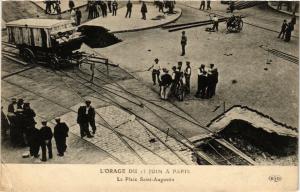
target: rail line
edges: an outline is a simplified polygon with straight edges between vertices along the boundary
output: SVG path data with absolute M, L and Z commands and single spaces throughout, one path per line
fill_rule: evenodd
M 36 95 L 50 102 L 68 110 L 73 112 L 77 112 L 77 111 L 69 109 L 68 107 L 64 106 L 59 103 L 42 95 L 17 84 L 9 82 L 6 83 L 8 83 L 18 87 L 25 90 L 26 91 Z M 119 135 L 126 137 L 143 148 L 157 156 L 169 164 L 173 164 L 172 163 L 164 158 L 163 157 L 152 150 L 148 148 L 142 144 L 127 136 L 125 136 L 119 132 L 115 130 L 115 134 L 118 135 L 121 140 L 127 143 L 127 147 L 130 146 L 122 137 L 121 139 Z M 159 140 L 160 140 L 162 144 L 168 148 L 171 152 L 186 164 L 187 164 L 172 148 L 165 143 L 154 133 L 146 127 L 149 132 Z M 109 156 L 113 157 L 113 159 L 122 164 L 126 164 L 124 162 L 108 152 L 89 141 L 85 139 L 84 138 L 85 141 L 90 143 L 108 154 L 109 154 Z M 112 130 L 114 128 L 108 128 L 107 126 L 97 123 L 100 125 L 108 129 Z M 78 94 L 72 87 L 68 86 L 71 89 L 73 89 L 73 91 L 76 95 L 80 96 Z M 65 76 L 69 76 L 68 77 L 73 79 L 74 81 L 74 78 L 70 77 L 71 76 L 63 72 Z M 131 151 L 134 153 L 137 155 L 138 155 L 136 151 Z M 148 123 L 149 124 L 146 120 L 142 119 L 144 121 Z M 141 123 L 141 125 L 142 125 L 144 126 L 145 125 Z M 73 134 L 77 136 L 76 134 L 72 133 Z M 60 76 L 60 75 L 58 76 L 62 77 L 64 76 Z M 108 101 L 102 100 L 106 102 Z M 55 74 L 58 75 L 56 72 Z M 145 161 L 144 164 L 146 164 Z
M 193 143 L 176 129 L 163 119 L 160 120 L 162 120 L 174 131 L 179 135 L 186 141 L 190 144 L 187 144 L 183 142 L 175 137 L 172 138 L 176 140 L 176 141 L 182 144 L 194 152 L 203 159 L 207 162 L 211 164 L 217 164 L 217 163 L 206 155 L 201 151 L 195 151 L 195 147 Z M 127 91 L 129 93 L 139 101 L 142 105 L 138 104 L 134 102 L 130 102 L 133 104 L 138 105 L 143 107 L 145 105 L 138 99 L 141 99 L 148 102 L 149 103 L 159 107 L 172 113 L 178 115 L 172 111 L 166 109 L 156 104 L 151 101 L 146 101 L 148 100 L 140 96 L 138 96 L 132 93 Z M 98 92 L 98 91 L 86 85 L 85 84 L 66 73 L 62 72 L 64 75 L 69 77 L 92 90 L 97 93 L 103 96 L 103 94 Z M 123 109 L 127 109 L 126 111 L 131 112 L 127 108 L 114 101 L 111 100 L 111 98 L 106 98 L 110 100 L 115 104 L 119 106 L 119 107 Z M 137 114 L 135 114 L 137 117 L 151 125 L 160 131 L 163 131 L 154 125 L 148 122 Z M 180 117 L 193 123 L 196 125 L 201 126 L 197 121 L 195 122 L 190 120 L 185 117 L 179 115 L 179 117 Z M 153 111 L 150 107 L 146 106 L 154 115 L 160 118 L 161 118 L 158 114 Z M 123 97 L 118 94 L 116 94 L 110 90 L 106 89 L 110 94 L 114 94 L 120 97 Z M 117 84 L 121 89 L 125 90 L 123 87 L 118 84 Z M 94 83 L 92 84 L 96 86 L 96 88 L 100 86 Z M 90 83 L 91 82 L 83 78 L 85 82 L 89 82 Z M 178 156 L 179 159 L 186 163 L 185 161 Z M 188 114 L 182 110 L 186 115 L 191 116 Z M 162 144 L 163 142 L 166 146 L 167 145 L 166 143 L 161 141 Z M 127 73 L 129 73 L 123 69 L 121 69 Z M 176 152 L 173 151 L 176 156 L 177 156 Z M 106 126 L 102 125 L 103 126 L 107 128 Z M 168 147 L 170 150 L 172 149 Z M 223 158 L 225 157 L 220 156 Z M 130 74 L 129 74 L 129 75 L 133 76 Z M 149 128 L 148 131 L 150 131 Z
M 178 134 L 192 146 L 194 146 L 190 149 L 194 149 L 195 148 L 194 143 L 193 143 L 187 138 L 182 134 L 175 128 L 171 125 L 165 120 L 160 117 L 156 112 L 143 103 L 143 105 L 149 109 L 153 114 L 164 122 L 173 130 Z M 211 159 L 207 159 L 207 156 L 205 154 L 201 153 L 200 156 L 201 157 L 207 160 L 212 164 L 216 164 L 216 162 L 215 162 Z M 115 83 L 120 86 L 120 88 L 126 91 L 127 92 L 132 94 L 133 93 L 129 92 L 126 90 L 116 82 L 112 82 Z M 187 115 L 188 115 L 191 116 L 184 111 L 181 111 L 183 112 Z M 219 152 L 218 154 L 223 158 L 224 158 Z M 162 107 L 164 110 L 165 108 Z M 107 83 L 109 83 L 108 81 Z M 134 93 L 133 95 L 135 95 Z M 162 106 L 158 106 L 160 107 Z M 189 147 L 188 145 L 187 147 Z M 225 158 L 224 160 L 226 160 Z

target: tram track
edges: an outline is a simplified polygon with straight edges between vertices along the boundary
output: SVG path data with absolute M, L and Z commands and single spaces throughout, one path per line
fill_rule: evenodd
M 183 137 L 183 139 L 187 141 L 190 145 L 194 147 L 191 148 L 193 149 L 196 147 L 194 146 L 193 146 L 194 144 L 187 138 L 179 132 L 176 130 L 177 129 L 173 127 L 167 122 L 160 117 L 159 116 L 159 115 L 152 110 L 153 109 L 147 108 L 150 109 L 152 113 L 153 113 L 159 118 L 165 122 L 169 127 L 170 125 L 170 129 L 171 127 L 173 131 L 174 130 L 178 133 L 180 134 L 179 135 Z M 200 156 L 201 157 L 207 160 L 207 156 L 206 155 L 202 153 Z M 209 158 L 209 162 L 212 164 L 217 164 L 214 160 L 210 159 Z M 218 154 L 223 158 L 222 155 L 221 156 L 219 152 Z M 147 106 L 145 103 L 144 106 Z M 187 112 L 182 111 L 185 113 Z M 189 115 L 188 113 L 187 115 Z M 226 160 L 225 158 L 224 160 Z
M 171 126 L 169 127 L 184 139 L 182 140 L 180 140 L 176 137 L 171 137 L 174 139 L 179 143 L 186 147 L 192 151 L 197 154 L 197 156 L 203 159 L 210 164 L 217 164 L 216 162 L 206 155 L 206 154 L 199 150 L 195 151 L 195 147 L 196 147 L 190 140 L 183 135 L 175 128 Z M 166 110 L 176 115 L 179 115 L 174 112 L 166 109 L 156 104 L 151 101 L 147 101 L 147 99 L 127 91 L 127 93 L 131 93 L 132 97 L 139 101 L 138 103 L 132 102 L 132 104 L 138 105 L 144 107 L 144 103 L 139 100 L 143 100 L 149 102 L 149 103 L 159 107 L 164 110 Z M 128 112 L 134 114 L 139 118 L 155 128 L 160 131 L 164 132 L 158 127 L 157 127 L 149 122 L 148 121 L 137 114 L 127 109 L 126 106 L 123 106 L 118 103 L 115 102 L 117 101 L 112 101 L 111 98 L 105 98 L 111 100 L 115 105 Z M 62 72 L 63 76 L 66 77 L 66 76 L 87 87 L 103 97 L 103 94 L 98 92 L 98 91 L 91 87 L 85 84 L 88 83 L 92 83 L 88 80 L 83 78 L 83 82 L 70 76 L 68 73 Z M 159 114 L 155 113 L 150 107 L 146 106 L 156 117 L 160 117 Z M 181 116 L 181 118 L 185 119 L 199 126 L 199 124 L 185 117 Z M 108 95 L 110 94 L 114 94 L 113 91 L 106 89 L 107 92 L 108 90 Z M 165 121 L 165 120 L 161 118 L 162 121 L 169 125 L 169 123 Z M 176 153 L 171 147 L 167 147 L 174 152 L 175 155 Z M 163 144 L 167 146 L 166 142 L 163 142 L 160 138 L 160 142 L 165 143 Z M 121 95 L 117 94 L 114 95 L 121 97 L 123 97 Z M 94 86 L 98 87 L 100 86 L 93 83 Z M 111 84 L 116 82 L 110 81 L 110 85 Z M 168 138 L 168 133 L 169 129 L 166 133 Z M 185 161 L 184 160 L 178 157 L 183 162 Z M 127 73 L 129 73 L 123 69 L 121 69 Z M 122 87 L 121 85 L 121 89 L 126 90 Z M 107 126 L 101 125 L 103 126 L 107 128 Z M 183 143 L 183 140 L 187 141 Z M 224 161 L 226 160 L 222 157 Z M 74 92 L 77 90 L 73 90 Z M 119 84 L 116 85 L 120 86 Z M 185 113 L 187 112 L 182 111 Z M 132 76 L 130 73 L 129 74 Z M 137 104 L 140 103 L 142 104 Z M 188 115 L 190 114 L 185 114 Z
M 8 83 L 25 90 L 26 91 L 38 96 L 50 102 L 68 110 L 71 112 L 78 112 L 65 106 L 61 105 L 61 104 L 40 94 L 30 90 L 22 86 L 10 82 L 6 82 Z M 130 138 L 121 134 L 120 132 L 116 131 L 115 130 L 115 134 L 120 135 L 121 135 L 128 138 L 132 141 L 139 145 L 143 148 L 149 151 L 160 158 L 161 158 L 166 162 L 169 164 L 173 164 L 172 163 L 156 153 L 142 144 L 139 143 L 132 138 Z M 109 156 L 113 157 L 113 159 L 122 164 L 126 164 L 121 160 L 114 156 L 108 152 L 89 141 L 85 139 L 82 139 L 96 146 L 108 154 L 109 154 Z M 170 147 L 167 144 L 163 143 L 169 150 L 177 156 L 178 156 L 176 152 Z M 155 133 L 151 132 L 151 134 L 155 136 L 159 141 L 159 138 Z M 111 130 L 111 128 L 109 128 L 106 126 L 102 124 L 98 124 L 106 128 Z M 71 134 L 75 135 L 79 137 L 79 136 L 73 133 Z M 150 132 L 149 129 L 148 131 Z M 128 142 L 127 144 L 129 145 Z M 57 73 L 56 75 L 58 75 Z M 67 76 L 69 76 L 68 74 Z M 65 74 L 64 75 L 65 77 Z

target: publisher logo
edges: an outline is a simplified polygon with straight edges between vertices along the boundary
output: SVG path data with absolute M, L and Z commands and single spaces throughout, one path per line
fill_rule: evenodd
M 273 182 L 277 183 L 275 182 L 280 182 L 282 179 L 283 178 L 279 175 L 272 175 L 268 177 L 269 181 Z

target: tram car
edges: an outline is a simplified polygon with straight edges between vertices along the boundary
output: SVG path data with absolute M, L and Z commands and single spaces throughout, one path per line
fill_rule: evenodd
M 66 64 L 69 64 L 76 59 L 76 50 L 80 49 L 83 41 L 83 35 L 75 29 L 77 28 L 72 25 L 71 20 L 45 19 L 36 18 L 38 19 L 22 19 L 10 22 L 6 24 L 7 28 L 8 38 L 8 42 L 14 44 L 19 50 L 20 55 L 26 62 L 35 63 L 40 61 L 46 62 L 47 65 L 58 66 Z

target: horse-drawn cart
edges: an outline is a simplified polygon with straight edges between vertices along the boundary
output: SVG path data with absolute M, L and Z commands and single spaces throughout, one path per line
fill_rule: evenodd
M 74 51 L 79 50 L 83 41 L 83 37 L 80 32 L 77 32 L 75 26 L 74 28 L 70 20 L 44 19 L 22 19 L 7 23 L 8 42 L 16 45 L 22 58 L 27 62 L 35 63 L 39 61 L 43 61 L 55 67 L 66 64 L 69 64 L 77 58 L 81 57 Z

